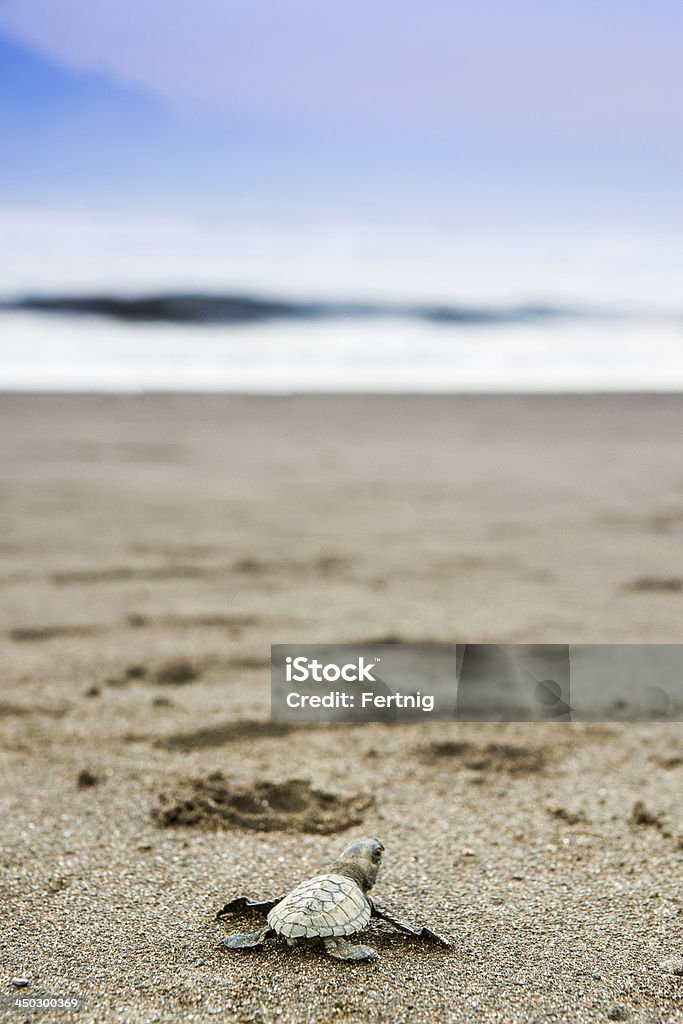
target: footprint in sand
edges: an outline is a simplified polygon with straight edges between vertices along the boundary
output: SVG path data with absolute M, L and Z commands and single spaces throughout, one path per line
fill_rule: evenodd
M 257 831 L 288 831 L 324 834 L 336 833 L 361 823 L 367 810 L 373 803 L 373 797 L 366 794 L 342 796 L 315 789 L 308 780 L 296 779 L 279 782 L 259 780 L 245 787 L 233 787 L 220 771 L 206 776 L 184 781 L 170 792 L 166 790 L 159 794 L 157 806 L 153 809 L 153 819 L 161 826 L 191 826 L 209 830 L 232 828 L 241 828 Z

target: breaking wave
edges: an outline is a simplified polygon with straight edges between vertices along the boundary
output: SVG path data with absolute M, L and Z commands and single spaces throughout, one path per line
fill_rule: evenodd
M 517 325 L 543 321 L 594 318 L 609 315 L 596 310 L 533 304 L 502 306 L 451 305 L 445 304 L 406 305 L 387 303 L 328 301 L 290 301 L 239 294 L 161 293 L 138 296 L 128 296 L 109 294 L 77 295 L 29 295 L 1 303 L 0 310 L 71 316 L 96 316 L 129 323 L 209 324 L 239 325 L 277 321 L 400 319 L 447 325 Z

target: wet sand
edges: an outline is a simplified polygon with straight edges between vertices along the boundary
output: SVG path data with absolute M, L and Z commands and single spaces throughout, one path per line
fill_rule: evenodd
M 682 848 L 683 742 L 680 724 L 354 726 L 289 730 L 269 724 L 270 643 L 374 640 L 586 643 L 682 642 L 683 396 L 395 397 L 1 396 L 0 401 L 0 795 L 3 994 L 17 975 L 31 980 L 25 994 L 83 995 L 82 1021 L 226 1020 L 264 1022 L 674 1021 L 683 1018 L 683 978 L 673 973 L 683 952 Z M 231 896 L 276 894 L 323 867 L 349 839 L 366 834 L 382 837 L 387 850 L 376 898 L 449 936 L 452 950 L 432 949 L 373 924 L 364 938 L 381 956 L 374 964 L 338 964 L 309 949 L 230 954 L 219 947 L 227 928 L 214 915 Z M 221 786 L 238 809 L 266 797 L 278 804 L 261 832 L 250 815 L 233 814 L 223 830 L 199 813 L 182 824 L 165 812 L 198 788 Z M 257 926 L 240 917 L 234 930 Z

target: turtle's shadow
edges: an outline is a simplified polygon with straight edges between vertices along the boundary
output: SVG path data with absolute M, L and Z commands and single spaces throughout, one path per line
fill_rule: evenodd
M 289 945 L 287 940 L 279 936 L 267 939 L 261 946 L 238 950 L 240 956 L 251 958 L 261 955 L 265 952 L 272 956 L 291 957 L 299 961 L 313 960 L 333 965 L 346 971 L 353 967 L 364 970 L 381 967 L 383 952 L 392 953 L 402 949 L 408 953 L 410 949 L 423 946 L 418 937 L 403 934 L 388 924 L 378 921 L 354 935 L 354 939 L 367 942 L 377 953 L 377 959 L 357 961 L 342 961 L 327 955 L 322 941 L 317 939 L 302 940 Z M 430 958 L 452 954 L 452 949 L 430 946 L 429 951 Z M 248 914 L 243 920 L 253 923 L 254 917 Z M 220 940 L 217 953 L 225 952 Z
M 314 939 L 300 941 L 290 946 L 285 938 L 277 937 L 266 940 L 261 946 L 242 949 L 238 951 L 240 957 L 255 959 L 266 953 L 270 956 L 286 958 L 291 958 L 299 962 L 314 961 L 318 963 L 326 963 L 345 970 L 355 967 L 362 969 L 378 966 L 378 960 L 346 961 L 339 960 L 326 954 L 322 940 Z M 378 932 L 370 932 L 366 929 L 363 933 L 357 933 L 358 936 L 377 937 Z M 225 949 L 220 941 L 216 951 L 219 956 Z
M 369 944 L 376 948 L 381 959 L 382 951 L 393 952 L 399 950 L 410 951 L 418 948 L 427 952 L 430 957 L 447 956 L 453 954 L 452 939 L 450 948 L 434 944 L 427 943 L 418 936 L 414 936 L 403 934 L 389 924 L 379 921 L 372 923 L 371 927 L 358 934 L 365 937 Z

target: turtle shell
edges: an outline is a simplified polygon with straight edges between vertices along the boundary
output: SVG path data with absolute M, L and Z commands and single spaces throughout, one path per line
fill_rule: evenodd
M 370 903 L 357 884 L 347 877 L 339 874 L 325 874 L 309 879 L 297 887 L 268 913 L 268 925 L 287 939 L 345 936 L 358 932 L 368 924 L 371 916 Z

